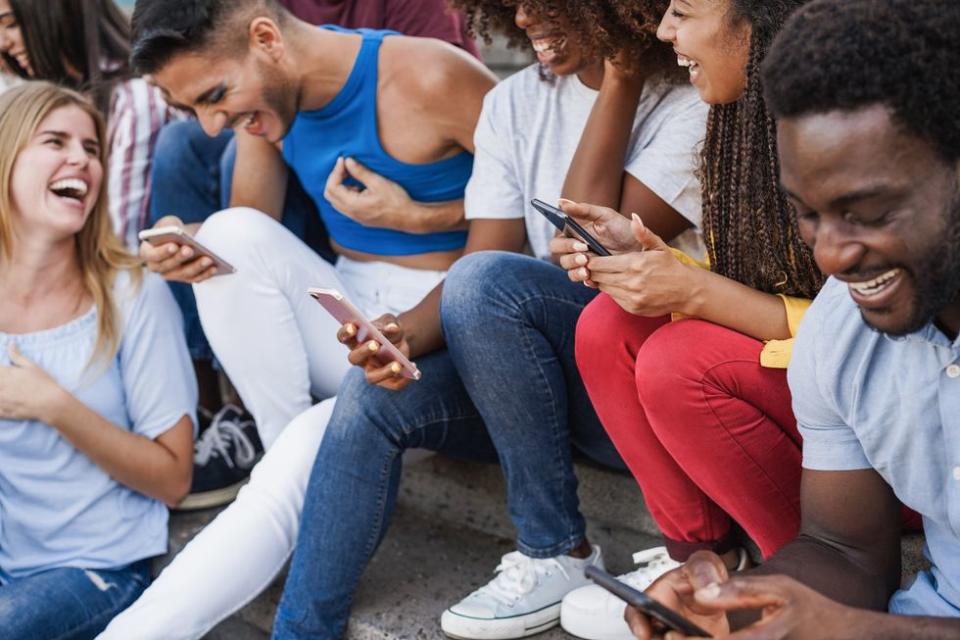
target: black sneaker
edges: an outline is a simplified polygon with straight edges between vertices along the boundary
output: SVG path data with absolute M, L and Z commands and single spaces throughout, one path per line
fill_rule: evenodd
M 254 421 L 248 412 L 228 403 L 213 418 L 210 425 L 195 443 L 194 470 L 190 494 L 177 506 L 177 510 L 185 511 L 209 508 L 224 505 L 234 500 L 241 487 L 247 482 L 251 469 L 262 456 L 263 448 Z

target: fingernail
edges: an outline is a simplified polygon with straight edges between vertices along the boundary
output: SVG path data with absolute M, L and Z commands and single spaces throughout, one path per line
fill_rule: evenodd
M 178 251 L 178 247 L 177 246 L 173 244 L 169 246 L 168 251 L 169 254 L 174 254 Z
M 697 591 L 696 595 L 699 599 L 708 600 L 713 600 L 719 598 L 722 589 L 718 583 L 711 583 L 711 584 Z
M 352 324 L 348 324 L 345 328 L 345 331 L 348 336 L 352 336 L 356 333 L 356 329 Z
M 182 253 L 183 257 L 191 257 L 193 253 L 192 249 L 189 247 L 184 247 Z
M 586 269 L 580 269 L 578 275 L 582 278 L 586 279 L 589 275 L 588 270 Z
M 204 268 L 211 266 L 213 264 L 212 262 L 209 258 L 205 258 L 201 260 L 201 266 Z
M 585 252 L 589 250 L 589 246 L 583 243 L 575 243 L 574 248 L 577 251 Z
M 399 326 L 396 322 L 392 322 L 388 324 L 387 324 L 385 328 L 386 330 L 390 331 L 394 331 L 399 330 Z
M 576 256 L 576 263 L 579 265 L 584 266 L 588 263 L 588 259 L 585 255 L 581 254 L 580 254 Z
M 390 370 L 395 374 L 400 374 L 402 370 L 402 366 L 398 363 L 395 362 L 391 364 Z
M 640 228 L 644 228 L 644 225 L 640 217 L 635 213 L 632 214 L 632 219 L 642 227 Z
M 374 341 L 368 343 L 368 350 L 371 352 L 377 352 L 380 348 L 378 343 Z

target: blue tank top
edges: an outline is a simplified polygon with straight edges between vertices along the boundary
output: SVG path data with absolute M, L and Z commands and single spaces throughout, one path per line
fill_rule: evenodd
M 417 234 L 364 226 L 338 212 L 323 196 L 324 187 L 338 157 L 351 157 L 375 172 L 401 185 L 415 201 L 428 203 L 461 200 L 472 171 L 473 155 L 467 152 L 429 164 L 411 164 L 398 161 L 384 150 L 378 135 L 377 118 L 378 57 L 383 38 L 397 32 L 362 29 L 352 30 L 324 25 L 324 29 L 362 35 L 362 45 L 346 84 L 330 103 L 318 110 L 299 113 L 283 142 L 283 158 L 300 178 L 305 189 L 317 205 L 331 238 L 345 248 L 378 255 L 399 256 L 460 249 L 466 244 L 466 231 Z

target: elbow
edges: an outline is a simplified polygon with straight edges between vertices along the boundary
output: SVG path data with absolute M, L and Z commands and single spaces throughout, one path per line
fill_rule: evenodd
M 192 482 L 192 467 L 185 473 L 177 474 L 176 478 L 171 479 L 163 489 L 161 495 L 156 496 L 169 508 L 174 509 L 189 495 Z

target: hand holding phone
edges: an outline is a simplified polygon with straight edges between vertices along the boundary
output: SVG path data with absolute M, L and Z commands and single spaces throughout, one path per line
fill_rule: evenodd
M 198 282 L 209 277 L 226 275 L 237 272 L 231 264 L 200 243 L 180 226 L 174 225 L 167 225 L 142 230 L 138 235 L 143 244 L 139 254 L 145 259 L 150 270 L 160 274 L 169 280 L 178 280 L 186 282 Z M 156 251 L 167 245 L 179 247 L 178 251 L 163 254 Z
M 400 365 L 401 369 L 400 374 L 405 378 L 412 380 L 420 380 L 422 375 L 418 368 L 371 322 L 340 292 L 334 289 L 310 288 L 308 292 L 322 307 L 342 325 L 351 324 L 357 327 L 356 341 L 360 343 L 375 341 L 379 346 L 379 353 L 383 354 L 386 358 Z
M 584 572 L 586 576 L 597 584 L 618 597 L 653 620 L 670 630 L 677 631 L 689 637 L 698 637 L 711 638 L 710 634 L 681 615 L 645 594 L 618 580 L 613 576 L 599 568 L 591 565 L 586 568 Z
M 588 245 L 593 252 L 600 256 L 612 256 L 611 252 L 607 249 L 580 224 L 561 210 L 538 199 L 531 200 L 531 205 L 559 230 L 564 233 L 571 233 Z

